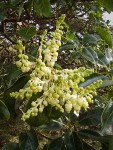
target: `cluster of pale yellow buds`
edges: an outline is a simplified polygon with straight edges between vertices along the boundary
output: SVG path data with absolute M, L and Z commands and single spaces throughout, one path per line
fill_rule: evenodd
M 47 41 L 45 37 L 46 37 L 46 30 L 44 33 L 41 37 L 41 42 L 38 51 L 38 57 L 35 63 L 35 68 L 33 68 L 31 73 L 30 75 L 30 79 L 27 83 L 23 89 L 21 89 L 17 92 L 12 92 L 10 95 L 15 98 L 18 98 L 22 100 L 28 100 L 33 98 L 31 97 L 37 94 L 37 93 L 41 93 L 41 96 L 36 98 L 31 104 L 31 108 L 26 111 L 28 112 L 23 113 L 23 117 L 22 118 L 24 121 L 32 116 L 37 116 L 39 112 L 40 113 L 43 112 L 44 108 L 50 105 L 63 113 L 64 112 L 70 113 L 73 108 L 76 113 L 80 113 L 81 108 L 87 109 L 92 101 L 93 96 L 91 96 L 96 94 L 96 88 L 100 87 L 101 81 L 102 80 L 99 80 L 86 87 L 79 87 L 79 83 L 85 81 L 85 77 L 86 77 L 93 73 L 93 70 L 84 68 L 85 67 L 81 67 L 77 69 L 64 69 L 60 70 L 54 69 L 55 62 L 57 61 L 58 54 L 58 50 L 61 45 L 61 39 L 63 32 L 62 33 L 64 19 L 65 17 L 63 14 L 57 22 L 56 30 L 51 35 L 51 39 Z M 21 60 L 22 65 L 18 65 L 18 62 L 16 62 L 17 66 L 22 69 L 23 63 L 25 67 L 25 63 L 26 62 L 22 61 L 24 55 L 24 60 L 28 60 L 28 59 L 27 55 L 22 54 L 21 51 L 25 49 L 23 48 L 22 43 L 19 45 L 17 45 L 17 48 L 21 54 L 19 57 Z
M 15 48 L 17 51 L 19 59 L 20 60 L 16 62 L 17 67 L 19 67 L 22 71 L 23 72 L 28 72 L 31 68 L 33 65 L 33 63 L 28 60 L 28 56 L 22 53 L 25 51 L 25 48 L 20 40 L 19 40 L 16 46 L 15 47 Z

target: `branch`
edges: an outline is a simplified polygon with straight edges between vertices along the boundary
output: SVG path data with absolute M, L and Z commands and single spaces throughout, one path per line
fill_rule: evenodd
M 49 140 L 54 140 L 52 138 L 48 137 L 45 135 L 39 132 L 37 132 L 39 135 Z
M 4 33 L 3 36 L 13 44 L 18 44 L 16 42 L 11 39 Z

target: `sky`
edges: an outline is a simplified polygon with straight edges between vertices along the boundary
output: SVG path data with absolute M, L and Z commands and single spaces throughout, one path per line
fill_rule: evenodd
M 106 21 L 109 20 L 110 20 L 110 25 L 113 25 L 113 12 L 109 14 L 110 13 L 105 12 L 107 13 L 104 13 L 103 17 Z

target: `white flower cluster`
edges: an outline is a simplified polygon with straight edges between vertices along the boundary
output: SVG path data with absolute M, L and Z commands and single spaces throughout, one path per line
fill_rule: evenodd
M 28 60 L 28 56 L 22 53 L 25 51 L 25 48 L 20 40 L 19 40 L 16 46 L 15 45 L 15 49 L 16 49 L 18 53 L 19 61 L 16 62 L 17 67 L 19 67 L 22 71 L 23 72 L 28 72 L 31 68 L 33 65 L 33 63 Z
M 62 112 L 66 111 L 69 114 L 72 109 L 73 108 L 78 114 L 81 108 L 87 109 L 89 105 L 92 101 L 93 96 L 91 96 L 96 94 L 96 88 L 100 86 L 101 82 L 100 80 L 99 80 L 84 88 L 78 86 L 79 83 L 84 81 L 84 78 L 89 75 L 92 74 L 93 70 L 87 69 L 83 67 L 81 67 L 77 69 L 66 69 L 60 70 L 54 69 L 54 65 L 57 60 L 59 47 L 61 44 L 61 39 L 63 32 L 62 33 L 64 19 L 65 17 L 63 14 L 57 22 L 56 28 L 55 32 L 52 33 L 51 39 L 47 41 L 45 39 L 46 35 L 46 31 L 41 37 L 42 41 L 38 50 L 38 57 L 36 62 L 36 66 L 32 71 L 30 75 L 30 79 L 23 89 L 20 89 L 19 92 L 13 92 L 9 95 L 16 98 L 18 97 L 22 100 L 26 98 L 27 99 L 31 99 L 32 95 L 40 92 L 42 93 L 42 96 L 38 98 L 34 101 L 31 103 L 31 107 L 27 112 L 23 113 L 23 117 L 22 118 L 24 121 L 32 116 L 36 116 L 43 111 L 46 106 L 50 105 L 58 110 Z M 23 61 L 22 64 L 23 66 Z

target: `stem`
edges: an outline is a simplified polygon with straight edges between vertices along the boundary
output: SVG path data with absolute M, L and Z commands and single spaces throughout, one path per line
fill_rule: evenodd
M 54 140 L 52 138 L 48 137 L 45 135 L 39 132 L 37 132 L 39 135 L 49 140 Z

